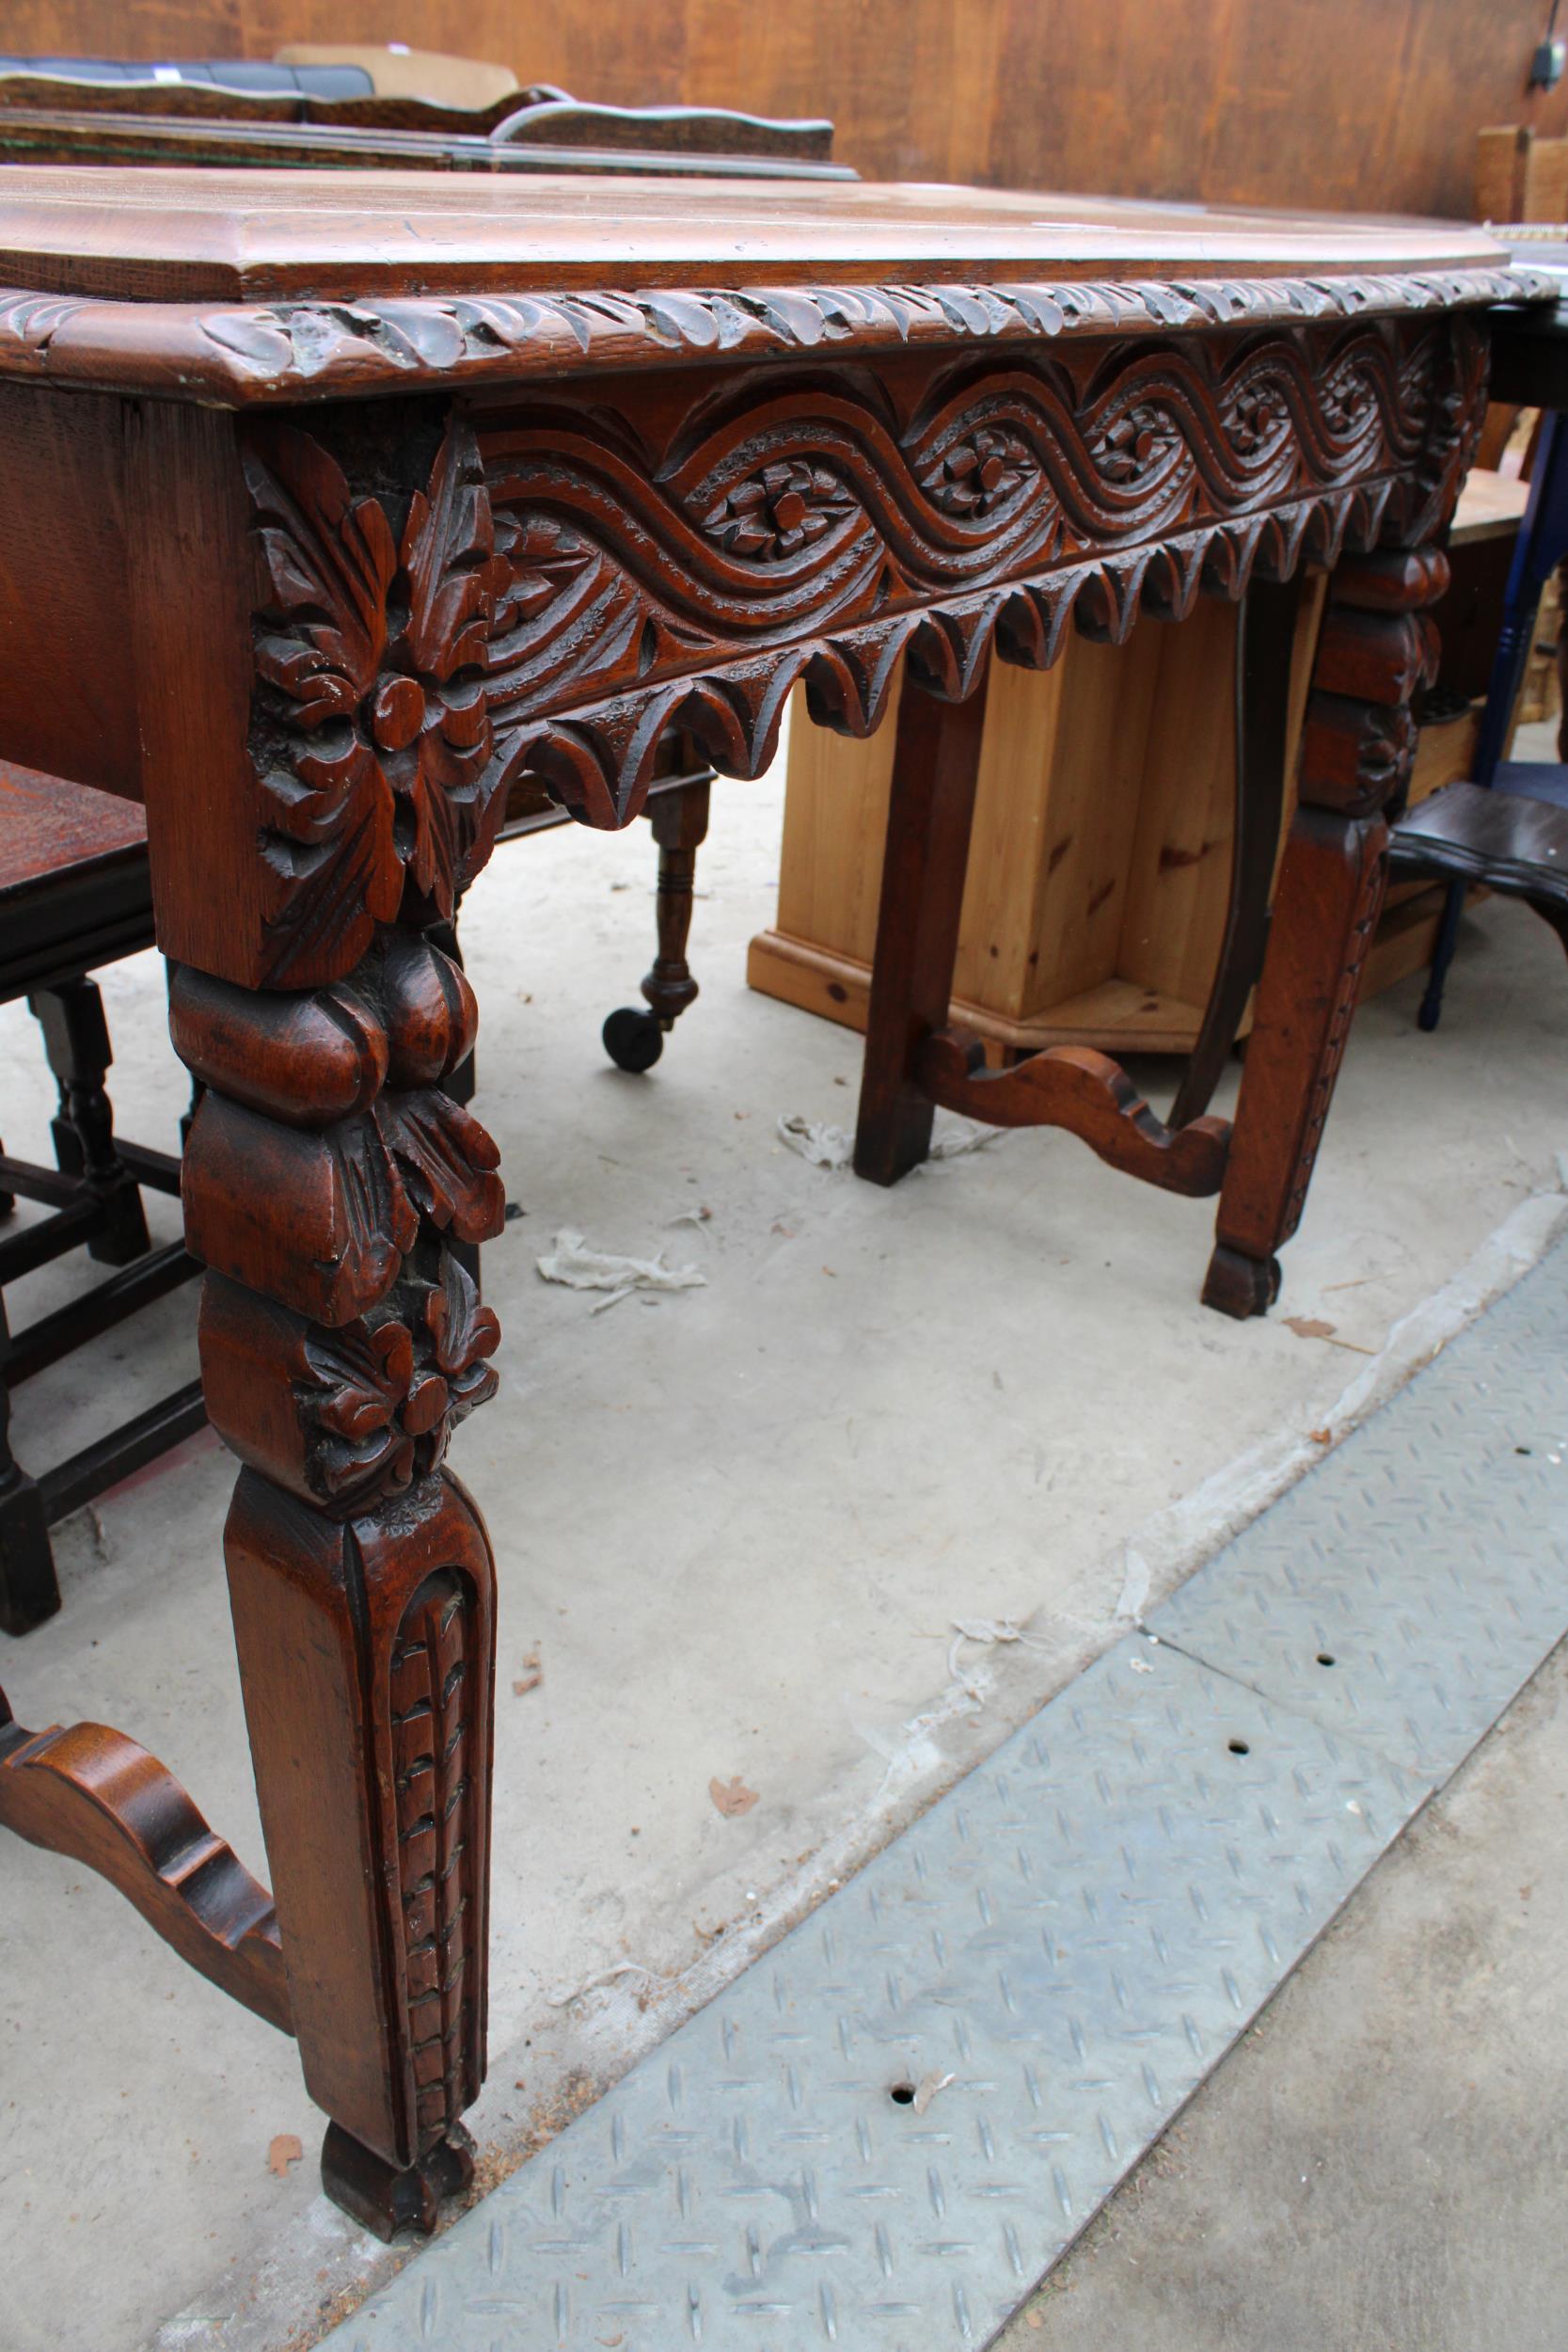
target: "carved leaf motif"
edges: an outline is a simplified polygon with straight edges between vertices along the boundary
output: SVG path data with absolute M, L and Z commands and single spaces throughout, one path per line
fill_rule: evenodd
M 403 1205 L 411 1239 L 399 1246 L 409 1249 L 420 1214 L 472 1244 L 493 1238 L 500 1232 L 504 1217 L 504 1191 L 497 1170 L 500 1155 L 493 1140 L 471 1115 L 437 1087 L 383 1093 L 373 1109 L 373 1126 L 381 1145 L 388 1179 Z
M 309 734 L 335 718 L 351 718 L 375 681 L 387 645 L 386 601 L 398 559 L 384 511 L 373 498 L 353 503 L 342 470 L 324 449 L 294 427 L 283 426 L 245 443 L 245 469 L 253 505 L 267 602 L 258 620 L 257 668 L 289 698 L 294 725 Z
M 299 1384 L 301 1408 L 317 1439 L 307 1457 L 311 1484 L 326 1502 L 343 1503 L 407 1485 L 413 1471 L 414 1446 L 400 1419 L 413 1374 L 411 1336 L 402 1324 L 389 1321 L 372 1331 L 361 1321 L 336 1331 L 308 1326 L 303 1351 L 309 1377 Z
M 481 1304 L 477 1288 L 462 1263 L 450 1251 L 442 1251 L 441 1280 L 428 1292 L 423 1316 L 436 1364 L 445 1381 L 450 1401 L 450 1427 L 495 1393 L 499 1377 L 488 1360 L 499 1344 L 501 1329 L 494 1311 Z
M 254 389 L 388 388 L 468 374 L 553 374 L 585 362 L 625 369 L 661 366 L 680 351 L 772 354 L 833 347 L 846 356 L 974 340 L 1013 345 L 1110 333 L 1148 338 L 1177 328 L 1389 316 L 1533 299 L 1556 290 L 1541 271 L 1484 267 L 1319 278 L 1216 279 L 1136 283 L 1084 280 L 973 287 L 869 284 L 693 292 L 611 291 L 562 295 L 410 296 L 350 304 L 313 300 L 200 314 L 182 355 L 192 375 L 230 400 Z M 9 314 L 40 297 L 15 295 L 0 299 L 0 343 L 25 331 Z
M 245 469 L 255 512 L 261 585 L 254 643 L 261 693 L 256 738 L 258 772 L 268 812 L 262 850 L 280 886 L 269 927 L 276 946 L 268 979 L 274 986 L 335 976 L 362 953 L 373 923 L 396 916 L 406 870 L 419 893 L 444 916 L 492 848 L 504 778 L 491 765 L 491 731 L 482 686 L 498 596 L 507 588 L 508 565 L 497 553 L 482 463 L 470 426 L 455 423 L 440 445 L 426 491 L 414 494 L 400 544 L 378 500 L 353 501 L 341 469 L 311 437 L 291 426 L 255 426 L 246 437 Z

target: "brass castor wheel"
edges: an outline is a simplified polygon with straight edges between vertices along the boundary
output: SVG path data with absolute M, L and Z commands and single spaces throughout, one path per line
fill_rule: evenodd
M 644 1073 L 657 1061 L 663 1049 L 664 1034 L 660 1023 L 651 1011 L 624 1007 L 609 1014 L 603 1025 L 602 1040 L 609 1057 L 621 1070 L 634 1073 Z

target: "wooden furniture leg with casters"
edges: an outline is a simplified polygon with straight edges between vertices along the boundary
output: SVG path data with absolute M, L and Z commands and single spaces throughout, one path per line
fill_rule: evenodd
M 700 993 L 686 957 L 694 897 L 697 851 L 706 837 L 709 822 L 710 785 L 705 778 L 651 800 L 646 814 L 659 852 L 657 885 L 657 954 L 641 987 L 649 1009 L 621 1008 L 608 1016 L 603 1028 L 604 1046 L 618 1067 L 634 1073 L 647 1071 L 660 1057 L 664 1038 Z

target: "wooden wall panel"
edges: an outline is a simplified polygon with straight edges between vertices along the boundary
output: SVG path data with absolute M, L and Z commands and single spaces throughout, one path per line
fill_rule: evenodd
M 966 180 L 1229 202 L 1469 215 L 1476 132 L 1486 124 L 1528 121 L 1544 134 L 1568 132 L 1568 87 L 1527 99 L 1524 77 L 1545 14 L 1544 0 L 11 0 L 4 15 L 8 48 L 135 55 L 268 55 L 286 40 L 405 40 L 503 60 L 524 78 L 559 82 L 582 97 L 625 103 L 687 101 L 834 118 L 840 155 L 868 176 Z

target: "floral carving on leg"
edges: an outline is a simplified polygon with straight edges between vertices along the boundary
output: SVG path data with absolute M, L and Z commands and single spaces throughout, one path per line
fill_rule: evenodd
M 489 853 L 504 800 L 483 691 L 489 636 L 508 566 L 499 555 L 482 464 L 471 428 L 454 421 L 441 443 L 425 489 L 413 493 L 400 538 L 378 497 L 355 500 L 336 460 L 293 425 L 248 426 L 244 453 L 258 549 L 253 750 L 262 799 L 263 854 L 276 884 L 269 985 L 287 986 L 314 977 L 324 961 L 349 961 L 368 943 L 372 925 L 395 919 L 407 883 L 443 919 Z

